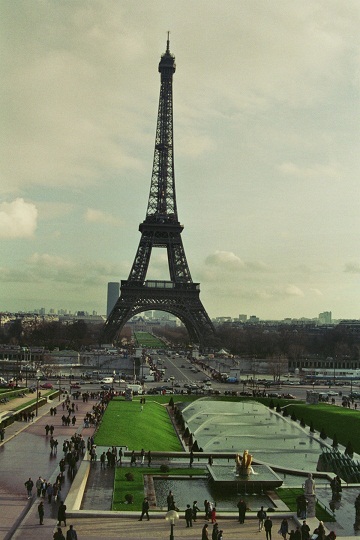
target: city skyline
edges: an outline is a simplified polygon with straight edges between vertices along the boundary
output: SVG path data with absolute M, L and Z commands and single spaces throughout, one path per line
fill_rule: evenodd
M 175 172 L 179 220 L 184 225 L 183 242 L 194 282 L 200 282 L 202 302 L 210 317 L 229 316 L 235 318 L 241 313 L 256 314 L 260 319 L 309 318 L 330 310 L 336 319 L 358 319 L 360 259 L 358 244 L 360 221 L 358 198 L 359 152 L 359 75 L 360 39 L 358 35 L 360 8 L 359 3 L 321 0 L 304 3 L 229 0 L 226 4 L 169 0 L 138 6 L 128 0 L 121 3 L 98 0 L 92 4 L 22 2 L 1 4 L 2 68 L 3 74 L 0 205 L 0 311 L 26 311 L 42 305 L 47 309 L 59 305 L 106 314 L 106 283 L 128 278 L 140 237 L 138 227 L 145 217 L 152 167 L 159 88 L 158 64 L 170 29 L 170 51 L 175 55 L 177 68 L 174 78 L 174 140 Z M 147 279 L 167 279 L 166 254 L 152 259 Z

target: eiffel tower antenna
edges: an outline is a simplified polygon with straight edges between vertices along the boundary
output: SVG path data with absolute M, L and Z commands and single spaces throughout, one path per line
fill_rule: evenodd
M 183 227 L 178 220 L 176 200 L 173 143 L 173 94 L 172 90 L 173 76 L 176 69 L 175 58 L 170 52 L 169 32 L 168 31 L 166 51 L 161 57 L 158 69 L 161 79 L 153 164 L 149 196 L 145 220 L 139 226 L 141 237 L 138 248 L 128 279 L 121 281 L 121 293 L 104 326 L 103 337 L 107 342 L 112 341 L 121 330 L 126 322 L 135 315 L 144 311 L 153 310 L 165 311 L 171 313 L 180 319 L 186 327 L 191 341 L 202 346 L 208 336 L 214 335 L 214 327 L 199 298 L 200 290 L 199 282 L 193 284 L 181 237 Z M 170 281 L 145 280 L 153 248 L 166 249 L 167 253 Z

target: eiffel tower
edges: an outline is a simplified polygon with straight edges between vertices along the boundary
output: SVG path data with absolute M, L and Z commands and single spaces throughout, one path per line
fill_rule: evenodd
M 170 312 L 181 320 L 187 329 L 191 341 L 202 346 L 206 337 L 214 334 L 214 327 L 199 298 L 200 288 L 199 283 L 193 283 L 181 238 L 183 227 L 178 221 L 175 188 L 173 141 L 173 107 L 172 82 L 175 69 L 175 58 L 170 52 L 168 35 L 166 52 L 162 55 L 158 69 L 161 75 L 161 83 L 152 174 L 149 198 L 145 220 L 139 226 L 141 237 L 139 245 L 128 279 L 121 281 L 121 293 L 104 326 L 103 338 L 109 342 L 113 340 L 127 321 L 140 312 L 154 310 Z M 145 280 L 153 248 L 166 248 L 167 252 L 170 281 Z

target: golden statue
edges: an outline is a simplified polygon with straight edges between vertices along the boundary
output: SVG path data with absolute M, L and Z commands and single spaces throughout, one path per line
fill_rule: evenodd
M 252 466 L 253 455 L 249 454 L 248 450 L 245 450 L 241 459 L 240 456 L 238 453 L 235 458 L 236 464 L 236 473 L 239 475 L 249 475 L 252 471 Z

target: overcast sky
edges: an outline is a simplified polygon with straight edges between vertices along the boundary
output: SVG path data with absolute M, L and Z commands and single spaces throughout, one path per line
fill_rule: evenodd
M 1 95 L 0 117 L 0 311 L 59 308 L 105 312 L 107 282 L 127 279 L 140 240 L 139 225 L 145 218 L 151 176 L 160 83 L 158 64 L 170 29 L 170 49 L 177 59 L 174 80 L 174 148 L 178 216 L 184 227 L 182 238 L 193 280 L 201 283 L 201 299 L 210 316 L 256 315 L 261 318 L 316 317 L 321 311 L 332 311 L 334 318 L 360 318 L 360 210 L 359 163 L 360 3 L 356 0 L 312 0 L 296 2 L 289 0 L 158 0 L 139 2 L 133 0 L 41 1 L 0 0 Z M 168 279 L 163 250 L 154 250 L 147 278 Z

